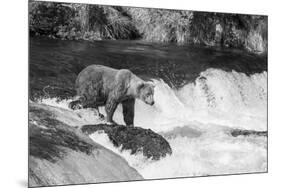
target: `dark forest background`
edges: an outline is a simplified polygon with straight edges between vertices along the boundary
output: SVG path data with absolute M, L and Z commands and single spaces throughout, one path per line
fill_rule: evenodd
M 197 44 L 211 46 L 217 46 L 239 48 L 243 48 L 256 53 L 267 53 L 267 34 L 267 16 L 218 13 L 190 11 L 182 10 L 155 9 L 111 6 L 47 2 L 30 2 L 29 7 L 29 24 L 30 36 L 47 36 L 52 38 L 56 38 L 70 40 L 87 40 L 91 41 L 109 39 L 141 40 L 151 42 L 163 43 L 192 44 Z

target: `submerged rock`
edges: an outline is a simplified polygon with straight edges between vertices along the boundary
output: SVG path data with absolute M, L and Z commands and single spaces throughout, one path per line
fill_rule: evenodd
M 103 182 L 122 181 L 139 180 L 143 178 L 136 170 L 129 166 L 127 162 L 123 158 L 93 141 L 87 136 L 77 129 L 62 122 L 57 118 L 55 111 L 47 110 L 42 105 L 31 103 L 29 107 L 29 186 L 48 186 L 57 185 L 78 184 Z
M 143 152 L 143 155 L 154 160 L 158 160 L 162 157 L 164 157 L 168 154 L 172 154 L 172 150 L 168 142 L 160 135 L 156 133 L 149 129 L 145 129 L 138 127 L 134 127 L 119 125 L 97 124 L 99 125 L 85 125 L 81 127 L 82 132 L 89 135 L 97 131 L 104 131 L 108 136 L 112 143 L 117 147 L 121 146 L 122 150 L 131 150 L 131 154 L 134 154 L 139 151 Z
M 188 126 L 185 126 L 181 127 L 176 127 L 169 131 L 168 131 L 161 133 L 164 137 L 169 139 L 172 138 L 176 138 L 178 136 L 190 138 L 195 138 L 200 137 L 203 133 L 203 132 Z
M 266 136 L 267 138 L 267 131 L 262 131 L 246 130 L 234 129 L 230 131 L 230 133 L 233 137 L 242 136 L 249 136 L 253 135 L 258 136 Z

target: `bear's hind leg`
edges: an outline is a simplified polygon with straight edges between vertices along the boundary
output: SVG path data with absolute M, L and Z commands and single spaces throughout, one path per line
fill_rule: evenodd
M 83 108 L 82 101 L 82 100 L 80 97 L 78 100 L 72 101 L 68 104 L 68 107 L 73 110 L 75 110 Z
M 127 126 L 134 126 L 134 111 L 135 99 L 129 99 L 127 100 L 126 100 L 122 102 L 123 114 L 124 121 Z
M 98 105 L 96 102 L 92 101 L 86 101 L 82 104 L 83 108 L 88 108 L 94 111 L 97 116 L 101 119 L 104 119 L 104 115 L 99 112 Z

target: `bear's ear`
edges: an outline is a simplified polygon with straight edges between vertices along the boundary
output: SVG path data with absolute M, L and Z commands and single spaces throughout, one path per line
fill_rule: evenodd
M 155 88 L 155 84 L 153 82 L 149 82 L 149 85 L 154 89 Z
M 144 88 L 145 85 L 142 81 L 137 87 L 137 91 L 139 92 L 142 88 Z

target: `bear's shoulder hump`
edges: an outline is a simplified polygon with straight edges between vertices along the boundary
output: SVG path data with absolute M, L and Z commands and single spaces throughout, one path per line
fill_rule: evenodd
M 119 72 L 119 74 L 126 75 L 132 75 L 133 74 L 130 70 L 126 69 L 121 69 L 117 72 Z

